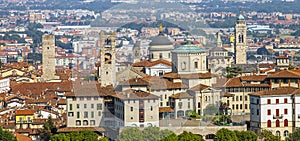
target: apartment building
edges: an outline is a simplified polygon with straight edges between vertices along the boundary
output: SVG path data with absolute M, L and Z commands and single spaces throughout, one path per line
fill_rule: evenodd
M 299 105 L 300 99 L 300 90 L 296 88 L 288 87 L 282 87 L 277 89 L 255 92 L 250 94 L 250 106 L 251 110 L 250 119 L 250 129 L 255 132 L 263 129 L 271 131 L 275 135 L 280 136 L 283 141 L 288 135 L 288 134 L 293 132 L 300 127 L 300 103 Z

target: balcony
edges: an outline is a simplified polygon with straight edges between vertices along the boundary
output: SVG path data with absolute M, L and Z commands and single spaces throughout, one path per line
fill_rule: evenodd
M 279 115 L 273 115 L 273 119 L 282 119 L 283 118 L 283 114 Z

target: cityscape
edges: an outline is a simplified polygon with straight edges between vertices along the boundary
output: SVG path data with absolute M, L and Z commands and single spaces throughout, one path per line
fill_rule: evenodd
M 173 141 L 300 141 L 300 13 L 298 0 L 125 0 L 0 0 L 0 141 Z

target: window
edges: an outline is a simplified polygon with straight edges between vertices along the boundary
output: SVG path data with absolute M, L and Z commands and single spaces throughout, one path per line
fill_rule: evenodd
M 86 120 L 84 120 L 83 123 L 83 125 L 88 125 L 88 121 Z
M 201 107 L 201 103 L 199 101 L 198 103 L 198 108 L 200 108 Z
M 72 112 L 68 112 L 68 116 L 71 117 L 75 116 L 74 115 L 74 113 Z
M 280 127 L 280 121 L 278 120 L 276 120 L 276 127 Z
M 98 116 L 101 116 L 101 111 L 98 111 Z
M 242 106 L 243 108 L 243 104 L 240 104 L 240 109 L 243 109 Z
M 97 105 L 97 110 L 102 110 L 102 105 L 103 104 L 99 103 Z
M 86 109 L 87 108 L 87 104 L 84 104 L 84 108 Z
M 133 107 L 131 107 L 131 111 L 133 111 Z
M 268 120 L 267 123 L 267 127 L 271 127 L 271 120 Z
M 271 115 L 271 110 L 269 108 L 267 111 L 268 116 L 269 115 Z
M 248 105 L 246 103 L 245 105 L 245 109 L 248 109 Z
M 267 99 L 267 104 L 271 104 L 271 99 Z
M 235 101 L 234 96 L 232 97 L 232 101 Z
M 236 100 L 237 102 L 239 98 L 237 97 L 239 96 L 236 96 Z
M 276 136 L 280 136 L 280 131 L 276 131 Z
M 80 108 L 80 104 L 77 104 L 77 109 L 79 109 Z
M 188 102 L 188 108 L 190 108 L 190 102 Z
M 259 109 L 257 109 L 257 115 L 259 115 Z
M 259 104 L 259 99 L 258 100 L 257 98 L 256 103 Z
M 80 120 L 76 120 L 76 125 L 79 126 L 81 125 L 81 121 Z
M 94 104 L 91 104 L 91 108 L 94 108 Z
M 285 130 L 284 133 L 284 137 L 288 137 L 289 135 L 289 131 Z
M 153 107 L 151 106 L 150 110 L 153 111 Z
M 91 114 L 91 118 L 94 118 L 94 112 L 92 110 Z
M 276 116 L 279 116 L 279 109 L 276 109 Z
M 160 60 L 161 59 L 163 58 L 163 54 L 161 52 L 159 55 Z
M 80 112 L 77 112 L 77 118 L 80 118 Z
M 235 106 L 233 104 L 232 107 L 233 111 L 235 108 Z
M 179 102 L 178 105 L 179 109 L 182 109 L 182 102 Z
M 95 120 L 90 120 L 90 125 L 95 125 Z
M 197 70 L 198 66 L 198 62 L 194 62 L 194 68 L 196 68 Z
M 288 103 L 287 100 L 287 98 L 285 98 L 284 101 L 284 103 Z
M 245 101 L 247 101 L 248 100 L 248 96 L 245 96 Z
M 86 110 L 84 113 L 84 118 L 88 118 L 88 112 Z
M 288 120 L 286 118 L 284 121 L 284 127 L 288 127 Z
M 240 97 L 240 101 L 242 101 L 243 100 L 241 95 Z
M 238 111 L 238 104 L 236 104 L 236 108 Z
M 73 109 L 72 104 L 69 104 L 69 109 L 72 110 Z
M 284 109 L 284 114 L 288 114 L 288 109 Z
M 279 104 L 279 99 L 276 99 L 276 104 Z

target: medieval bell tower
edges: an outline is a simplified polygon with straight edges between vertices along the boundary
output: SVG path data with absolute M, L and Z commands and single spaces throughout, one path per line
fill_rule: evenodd
M 241 12 L 237 19 L 237 21 L 235 27 L 235 64 L 246 64 L 246 49 L 248 48 L 246 40 L 247 27 L 246 26 L 245 19 Z
M 100 79 L 99 80 L 101 84 L 101 86 L 114 85 L 115 85 L 116 81 L 116 63 L 115 65 L 116 55 L 116 36 L 115 32 L 110 32 L 110 33 L 102 31 L 100 33 L 100 61 L 99 74 Z

